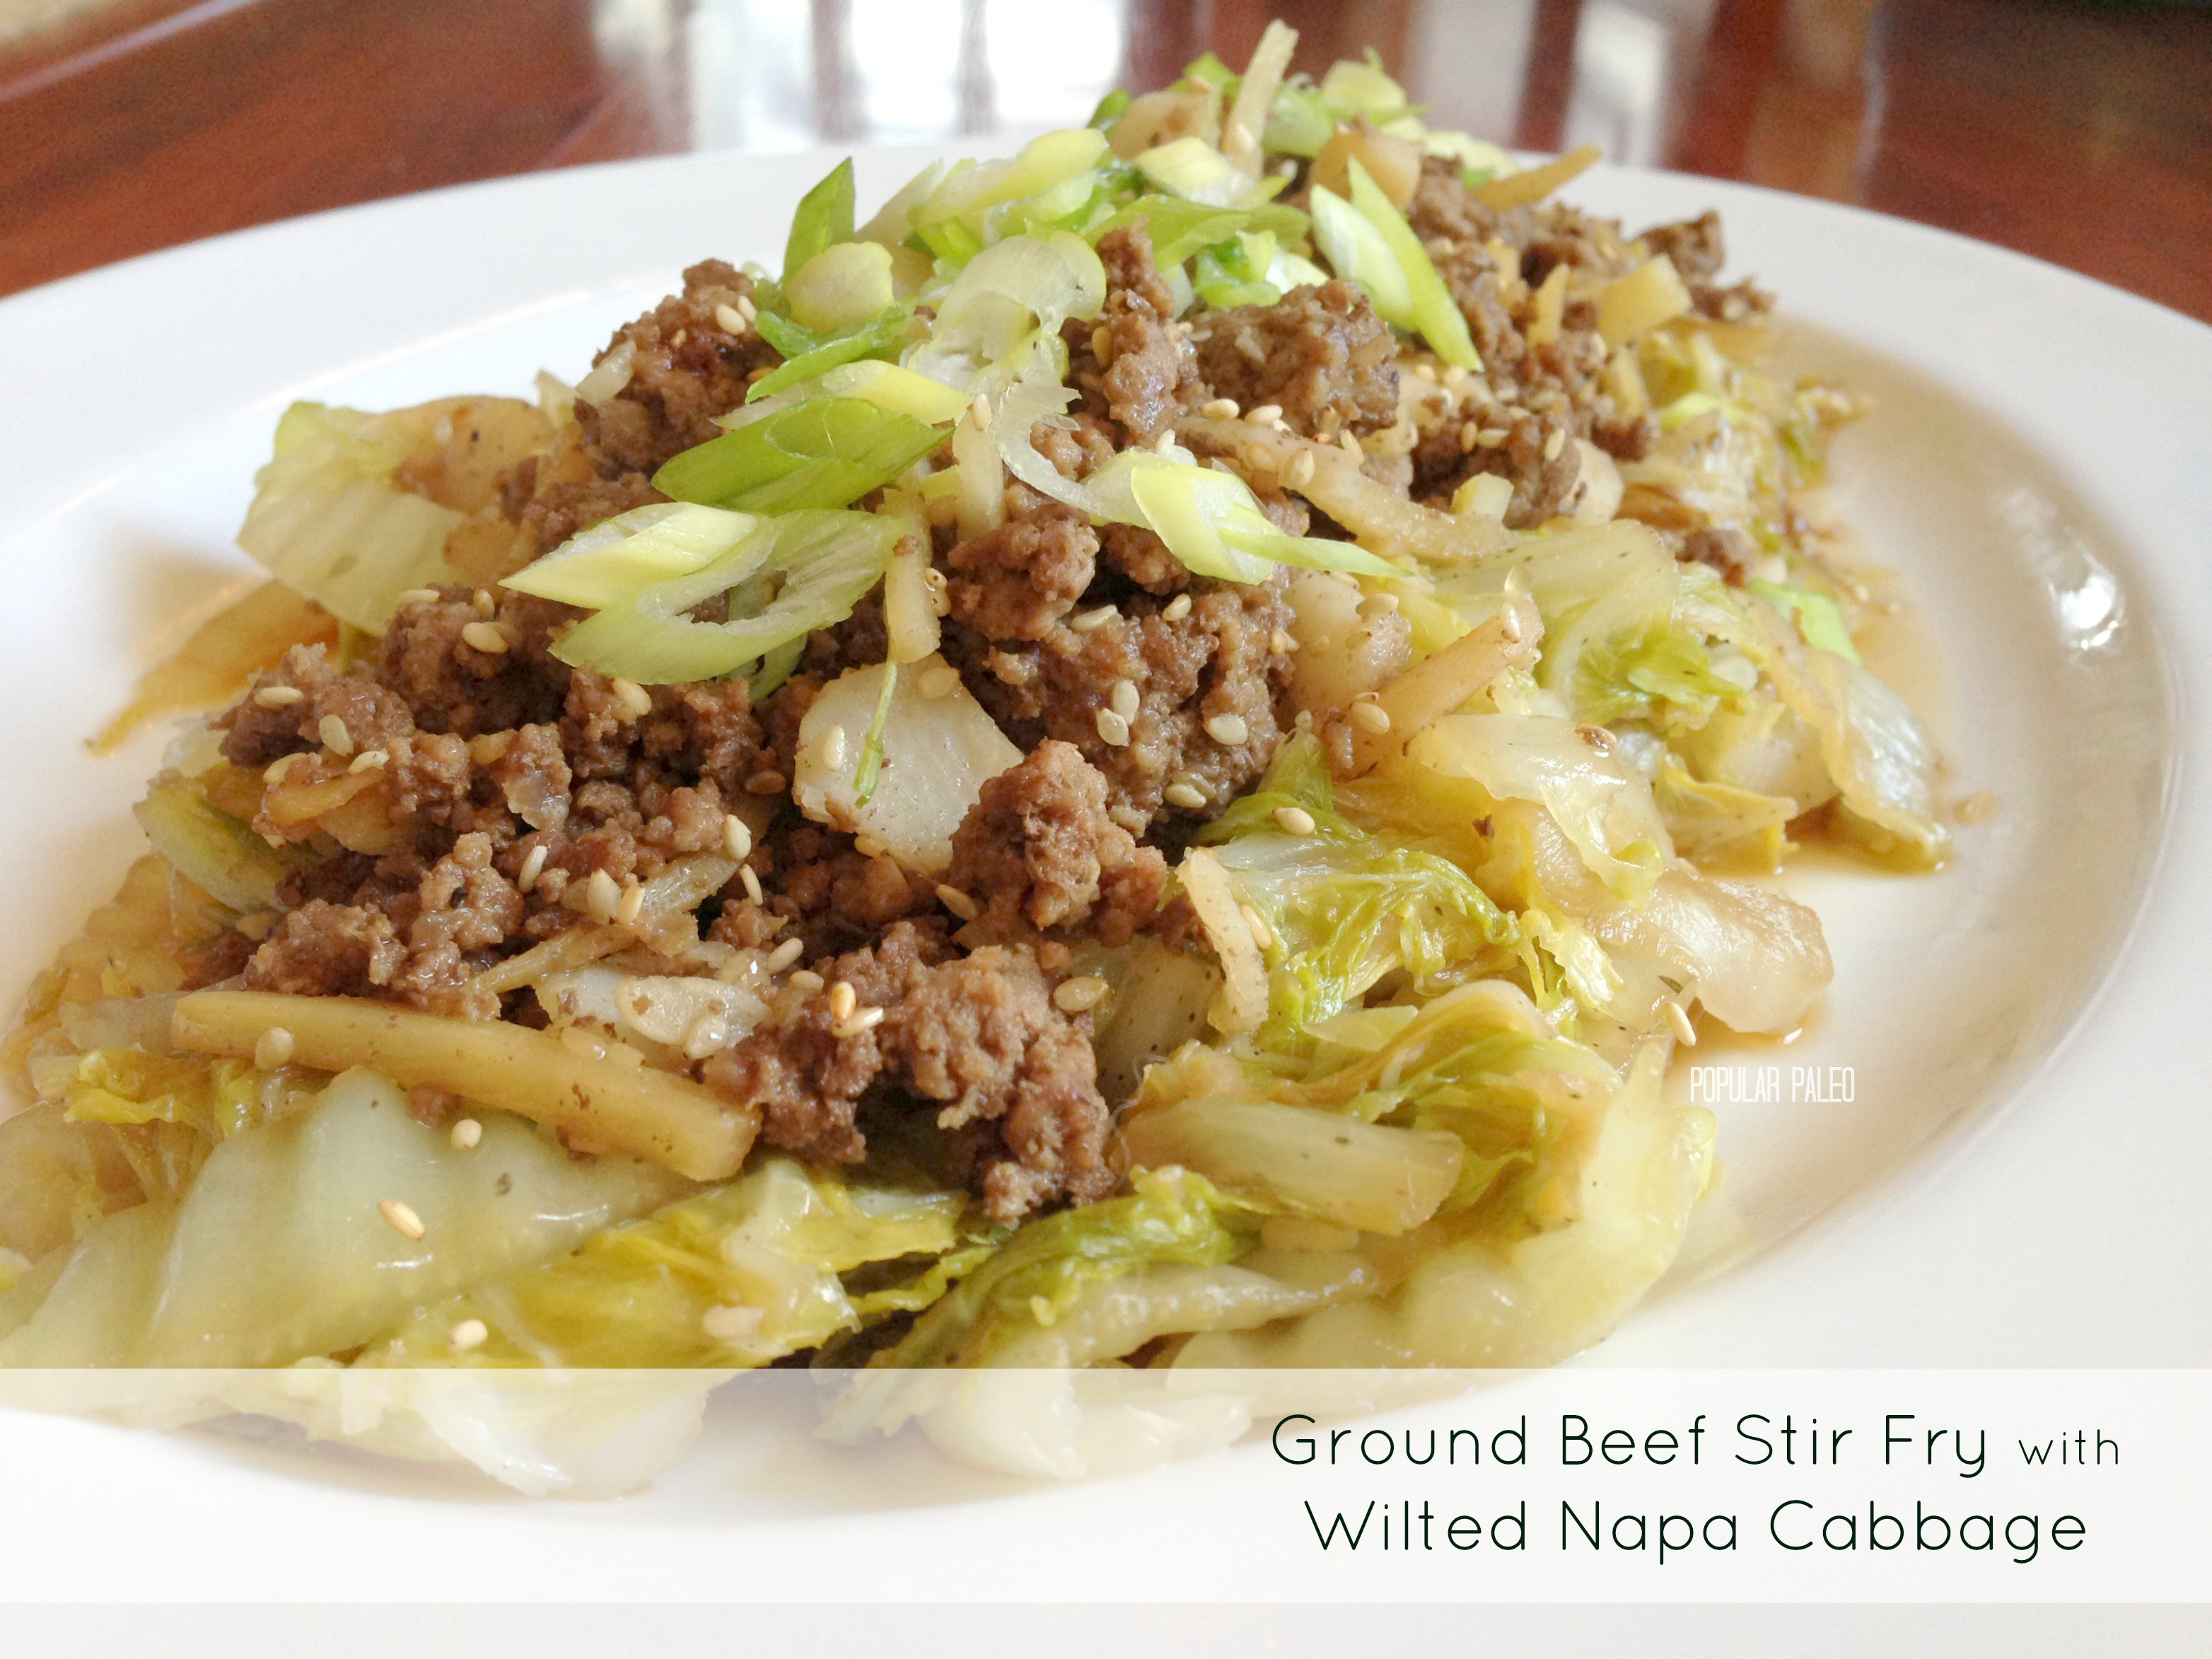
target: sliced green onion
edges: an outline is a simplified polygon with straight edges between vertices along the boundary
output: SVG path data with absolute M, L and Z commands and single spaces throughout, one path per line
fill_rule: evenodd
M 1050 131 L 1032 141 L 1012 159 L 957 166 L 909 216 L 913 229 L 934 245 L 933 231 L 957 221 L 973 234 L 983 231 L 983 214 L 991 208 L 1030 198 L 1090 171 L 1108 154 L 1105 134 L 1093 127 Z
M 894 690 L 897 681 L 898 663 L 886 660 L 871 722 L 859 757 L 854 781 L 854 792 L 856 802 L 864 806 L 873 798 L 884 759 L 884 739 L 890 713 Z
M 501 582 L 502 587 L 587 609 L 599 609 L 619 600 L 644 585 L 696 571 L 727 552 L 760 524 L 757 515 L 682 502 L 667 502 L 634 509 L 590 527 Z
M 746 404 L 752 404 L 798 383 L 857 360 L 896 354 L 904 344 L 909 313 L 905 307 L 893 306 L 863 321 L 830 334 L 820 334 L 766 312 L 757 318 L 763 337 L 787 359 L 786 362 L 747 388 Z
M 808 509 L 768 520 L 729 553 L 698 571 L 646 586 L 584 621 L 554 644 L 554 655 L 571 665 L 647 684 L 672 684 L 719 678 L 760 662 L 765 672 L 770 654 L 849 616 L 858 600 L 881 580 L 905 526 L 896 520 L 869 514 Z M 685 613 L 725 593 L 728 617 L 721 623 L 699 622 Z
M 1150 183 L 1182 199 L 1225 209 L 1237 205 L 1251 181 L 1214 147 L 1196 136 L 1185 136 L 1142 152 L 1132 163 Z
M 1095 107 L 1085 125 L 1103 131 L 1127 110 L 1133 100 L 1132 96 L 1126 89 L 1115 88 L 1106 94 Z
M 767 513 L 843 507 L 894 478 L 939 445 L 941 434 L 919 420 L 861 398 L 823 396 L 781 410 L 673 457 L 653 477 L 654 487 L 676 500 Z
M 903 366 L 960 390 L 973 391 L 988 373 L 997 370 L 996 379 L 1012 380 L 1020 367 L 1017 356 L 1035 343 L 1058 356 L 1060 328 L 1066 320 L 1095 317 L 1103 307 L 1106 286 L 1103 267 L 1095 252 L 1081 238 L 1063 231 L 1010 238 L 977 253 L 943 297 L 930 337 L 906 352 Z
M 802 659 L 807 643 L 807 636 L 800 634 L 767 652 L 746 678 L 750 701 L 756 706 L 783 684 Z
M 856 193 L 853 162 L 848 156 L 803 197 L 793 217 L 787 245 L 782 278 L 787 286 L 807 263 L 832 246 L 854 240 Z
M 1146 222 L 1158 268 L 1164 271 L 1183 263 L 1202 250 L 1246 232 L 1273 234 L 1283 244 L 1302 240 L 1310 229 L 1307 216 L 1287 205 L 1268 203 L 1242 208 L 1215 207 L 1157 193 L 1147 193 L 1121 208 L 1091 234 L 1091 240 L 1143 217 Z
M 1473 371 L 1481 367 L 1462 313 L 1412 228 L 1358 160 L 1349 161 L 1352 207 L 1376 229 L 1405 276 L 1409 300 L 1406 325 L 1420 334 L 1445 363 Z
M 822 391 L 832 396 L 861 398 L 933 426 L 948 425 L 969 408 L 970 400 L 954 389 L 891 362 L 870 361 L 854 362 L 833 369 L 821 378 Z
M 1366 293 L 1377 315 L 1385 321 L 1406 328 L 1413 327 L 1413 295 L 1406 273 L 1381 231 L 1346 199 L 1316 183 L 1310 191 L 1310 208 L 1314 222 L 1314 239 L 1338 276 L 1354 282 Z

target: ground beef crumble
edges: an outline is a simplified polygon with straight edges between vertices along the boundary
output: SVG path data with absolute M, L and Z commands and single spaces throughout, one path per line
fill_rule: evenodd
M 1201 314 L 1192 334 L 1199 372 L 1210 395 L 1234 399 L 1244 411 L 1272 404 L 1291 428 L 1305 436 L 1333 437 L 1341 430 L 1364 434 L 1394 422 L 1398 409 L 1397 345 L 1362 293 L 1351 283 L 1338 280 L 1322 286 L 1293 289 L 1276 305 L 1237 307 Z

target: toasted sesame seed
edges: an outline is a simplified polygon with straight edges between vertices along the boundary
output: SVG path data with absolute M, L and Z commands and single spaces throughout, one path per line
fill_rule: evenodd
M 617 677 L 611 682 L 611 690 L 619 711 L 626 720 L 635 721 L 652 712 L 652 696 L 634 680 Z
M 1234 420 L 1239 416 L 1240 407 L 1236 400 L 1226 398 L 1217 398 L 1202 405 L 1200 412 L 1209 418 L 1218 420 Z
M 961 684 L 957 672 L 948 665 L 939 663 L 933 665 L 919 678 L 918 688 L 924 699 L 938 700 L 951 694 Z
M 395 605 L 402 609 L 415 605 L 439 602 L 441 597 L 436 588 L 426 586 L 404 590 L 395 596 Z
M 1068 979 L 1055 988 L 1052 995 L 1053 1004 L 1064 1013 L 1074 1014 L 1087 1012 L 1097 1006 L 1109 994 L 1111 988 L 1104 979 L 1094 976 L 1084 975 Z
M 945 908 L 963 921 L 974 921 L 980 913 L 980 907 L 975 899 L 961 889 L 945 884 L 938 884 L 935 888 L 935 895 Z
M 1103 626 L 1118 617 L 1118 611 L 1115 606 L 1109 605 L 1075 613 L 1069 620 L 1069 627 L 1076 632 L 1089 632 Z
M 389 763 L 390 757 L 386 750 L 380 749 L 370 749 L 355 757 L 348 769 L 349 774 L 357 774 L 385 768 Z
M 1170 454 L 1176 446 L 1176 434 L 1172 428 L 1162 432 L 1154 442 L 1152 447 L 1155 453 L 1164 456 Z
M 531 848 L 520 869 L 516 883 L 519 891 L 526 894 L 534 887 L 545 866 L 550 853 L 547 844 L 541 842 Z
M 1287 834 L 1302 836 L 1313 834 L 1316 827 L 1316 820 L 1308 810 L 1294 805 L 1286 805 L 1275 810 L 1273 815 L 1276 822 Z
M 292 1057 L 295 1047 L 294 1036 L 288 1029 L 280 1026 L 270 1028 L 263 1033 L 255 1044 L 252 1056 L 255 1067 L 264 1071 L 272 1071 L 286 1064 Z
M 471 622 L 462 629 L 460 637 L 465 643 L 480 652 L 489 654 L 502 654 L 509 649 L 509 643 L 505 635 L 495 625 L 487 622 Z
M 1390 731 L 1391 720 L 1389 713 L 1377 703 L 1371 702 L 1355 702 L 1348 711 L 1352 725 L 1370 734 L 1378 735 Z
M 1264 426 L 1268 425 L 1282 417 L 1283 410 L 1279 405 L 1271 403 L 1259 405 L 1248 411 L 1244 416 L 1246 422 Z
M 353 739 L 341 718 L 334 714 L 322 716 L 318 726 L 318 734 L 324 745 L 340 757 L 350 756 L 354 750 Z
M 757 319 L 757 310 L 756 303 L 749 295 L 739 294 L 734 302 L 735 307 L 742 317 L 750 322 Z
M 830 985 L 828 996 L 829 1008 L 833 1019 L 842 1022 L 852 1018 L 857 1006 L 857 991 L 848 981 L 840 980 Z
M 1680 1002 L 1669 998 L 1665 1004 L 1668 1018 L 1679 1042 L 1685 1047 L 1695 1046 L 1698 1041 L 1696 1030 L 1686 1012 Z
M 605 868 L 592 872 L 586 885 L 586 908 L 594 917 L 602 921 L 612 921 L 622 901 L 622 891 L 613 877 Z
M 1285 655 L 1294 653 L 1298 647 L 1298 642 L 1284 629 L 1278 628 L 1271 631 L 1269 644 L 1270 653 L 1277 655 Z
M 1506 429 L 1496 428 L 1484 428 L 1477 432 L 1474 441 L 1474 447 L 1494 448 L 1504 445 L 1510 434 Z
M 1123 678 L 1115 682 L 1109 694 L 1110 708 L 1126 720 L 1134 720 L 1140 708 L 1139 694 L 1133 682 Z
M 717 1305 L 706 1310 L 701 1317 L 701 1328 L 708 1338 L 720 1342 L 734 1342 L 742 1340 L 757 1331 L 763 1320 L 763 1310 L 755 1307 Z
M 1482 429 L 1478 421 L 1469 420 L 1462 424 L 1459 433 L 1459 443 L 1462 452 L 1470 452 L 1479 446 Z
M 757 906 L 764 903 L 764 894 L 757 874 L 750 865 L 741 865 L 738 872 L 739 879 L 749 900 Z
M 1107 325 L 1100 324 L 1094 328 L 1090 337 L 1090 345 L 1092 355 L 1102 364 L 1107 363 L 1112 355 L 1113 339 L 1111 329 Z
M 1129 743 L 1130 732 L 1127 720 L 1110 709 L 1100 709 L 1095 716 L 1096 728 L 1101 739 L 1111 747 L 1124 747 Z
M 804 942 L 795 937 L 782 941 L 771 951 L 763 961 L 763 969 L 769 974 L 780 973 L 790 968 L 804 952 Z
M 483 1134 L 483 1126 L 479 1121 L 471 1117 L 465 1117 L 459 1120 L 453 1125 L 449 1133 L 449 1141 L 456 1150 L 465 1152 L 472 1150 L 481 1144 Z
M 1564 428 L 1555 428 L 1547 438 L 1543 450 L 1543 458 L 1547 462 L 1557 459 L 1563 450 L 1566 438 L 1566 433 Z
M 782 773 L 773 769 L 764 769 L 750 775 L 744 780 L 744 787 L 748 793 L 771 796 L 781 793 L 787 788 L 787 780 Z
M 725 854 L 732 859 L 742 861 L 749 855 L 752 846 L 751 833 L 744 820 L 734 813 L 726 814 L 722 825 L 722 843 Z
M 714 313 L 716 324 L 726 332 L 734 335 L 742 335 L 747 332 L 749 325 L 742 314 L 727 303 L 717 303 Z
M 1161 611 L 1162 620 L 1171 623 L 1179 622 L 1191 614 L 1194 601 L 1189 594 L 1177 594 Z
M 811 969 L 799 969 L 790 975 L 788 983 L 793 988 L 810 994 L 821 989 L 824 982 L 821 975 Z
M 289 685 L 269 685 L 258 689 L 254 692 L 252 700 L 258 707 L 271 709 L 292 706 L 304 701 L 306 693 L 299 688 Z
M 1416 378 L 1431 384 L 1436 383 L 1437 380 L 1437 370 L 1427 362 L 1417 362 L 1413 368 L 1413 372 Z
M 1302 448 L 1292 456 L 1284 473 L 1285 483 L 1294 488 L 1300 488 L 1310 483 L 1315 476 L 1316 464 L 1312 451 Z
M 488 588 L 479 587 L 473 592 L 471 600 L 471 606 L 481 617 L 490 618 L 495 612 L 495 601 Z
M 967 412 L 969 422 L 977 432 L 988 430 L 993 417 L 991 406 L 986 393 L 979 392 L 975 394 Z
M 1386 592 L 1378 592 L 1364 597 L 1358 607 L 1358 612 L 1362 617 L 1370 619 L 1396 611 L 1400 607 L 1400 600 L 1396 594 Z
M 1201 810 L 1208 805 L 1208 798 L 1204 792 L 1194 785 L 1178 782 L 1169 786 L 1163 791 L 1164 798 L 1170 803 L 1186 810 Z
M 471 1318 L 456 1323 L 448 1333 L 448 1347 L 456 1353 L 465 1353 L 483 1346 L 489 1339 L 489 1333 L 487 1325 L 480 1319 Z
M 831 771 L 841 769 L 845 761 L 846 733 L 842 724 L 831 724 L 818 740 L 817 755 L 821 764 Z
M 420 1241 L 425 1237 L 426 1228 L 417 1213 L 404 1201 L 392 1199 L 380 1201 L 378 1207 L 380 1216 L 392 1228 L 410 1241 Z
M 857 1008 L 849 1018 L 837 1021 L 831 1028 L 831 1034 L 840 1040 L 847 1040 L 868 1031 L 882 1023 L 886 1017 L 886 1011 L 881 1007 L 872 1006 Z
M 629 926 L 635 924 L 641 917 L 644 896 L 643 888 L 632 878 L 625 886 L 618 900 L 615 918 L 621 925 Z
M 1356 460 L 1364 460 L 1364 452 L 1357 435 L 1346 429 L 1339 434 L 1339 444 L 1345 453 Z
M 1255 944 L 1263 951 L 1272 948 L 1274 941 L 1272 933 L 1255 908 L 1247 902 L 1238 907 Z
M 1233 714 L 1223 714 L 1210 718 L 1205 723 L 1205 730 L 1214 741 L 1226 747 L 1237 747 L 1246 743 L 1249 737 L 1248 724 L 1243 717 Z

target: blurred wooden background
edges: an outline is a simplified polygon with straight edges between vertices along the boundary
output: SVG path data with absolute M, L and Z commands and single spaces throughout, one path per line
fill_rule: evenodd
M 1314 70 L 1370 44 L 1439 123 L 1538 149 L 1597 141 L 1613 159 L 1736 179 L 1867 205 L 2022 249 L 2212 320 L 2212 13 L 2197 5 L 2128 5 L 2077 0 L 0 0 L 0 294 L 175 243 L 269 220 L 465 180 L 646 154 L 915 140 L 1081 117 L 1109 85 L 1160 86 L 1208 46 L 1239 64 L 1272 15 L 1301 28 L 1299 66 Z

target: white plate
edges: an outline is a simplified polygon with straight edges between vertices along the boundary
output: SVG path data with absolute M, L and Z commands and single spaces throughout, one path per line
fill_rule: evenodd
M 1792 878 L 1827 921 L 1838 973 L 1826 1012 L 1802 1042 L 1779 1053 L 1692 1054 L 1692 1060 L 1853 1067 L 1852 1102 L 1724 1111 L 1724 1177 L 1668 1285 L 1585 1364 L 2195 1365 L 2212 1361 L 2212 1142 L 2197 1040 L 2212 1007 L 2204 654 L 2212 640 L 2212 330 L 2109 289 L 1985 246 L 1835 206 L 1699 179 L 1601 168 L 1570 195 L 1637 226 L 1721 207 L 1735 260 L 1781 294 L 1797 361 L 1876 396 L 1877 411 L 1839 447 L 1843 492 L 1875 561 L 1897 568 L 1922 601 L 1944 666 L 1903 687 L 1930 710 L 1966 788 L 1991 791 L 1999 808 L 1940 876 L 1892 879 L 1826 866 Z M 539 367 L 576 374 L 613 326 L 667 291 L 695 258 L 774 256 L 793 202 L 828 158 L 703 155 L 542 175 L 361 208 L 228 237 L 103 270 L 0 303 L 0 550 L 10 812 L 0 835 L 15 881 L 0 938 L 0 995 L 8 1004 L 118 878 L 137 839 L 126 810 L 159 751 L 156 737 L 97 763 L 82 747 L 136 677 L 248 575 L 230 543 L 278 412 L 301 395 L 380 408 L 465 390 L 524 392 Z M 210 1443 L 0 1414 L 0 1468 L 46 1504 L 133 1486 L 155 1514 L 213 1514 L 350 1537 L 400 1508 L 473 1540 L 521 1543 L 549 1524 L 502 1504 L 456 1512 L 453 1486 L 359 1474 L 373 1491 Z M 792 1509 L 740 1494 L 747 1480 L 679 1479 L 617 1512 L 563 1510 L 564 1536 L 655 1524 L 765 1532 Z M 862 1511 L 1006 1488 L 943 1482 L 901 1452 L 864 1477 L 840 1463 L 828 1536 L 892 1545 L 900 1517 Z M 143 1595 L 266 1594 L 265 1570 L 183 1529 L 147 1535 L 168 1565 L 137 1587 Z M 113 1593 L 100 1558 L 17 1546 L 0 1559 L 0 1593 Z M 389 1594 L 389 1552 L 317 1553 L 313 1594 Z M 862 198 L 880 199 L 927 154 L 877 150 L 859 157 Z M 1099 1489 L 1093 1525 L 1145 1513 L 1140 1481 Z M 592 1594 L 545 1561 L 500 1594 Z M 771 1458 L 784 1482 L 836 1462 L 794 1447 Z M 723 1413 L 721 1472 L 758 1468 Z M 1253 1478 L 1240 1452 L 1218 1478 Z

